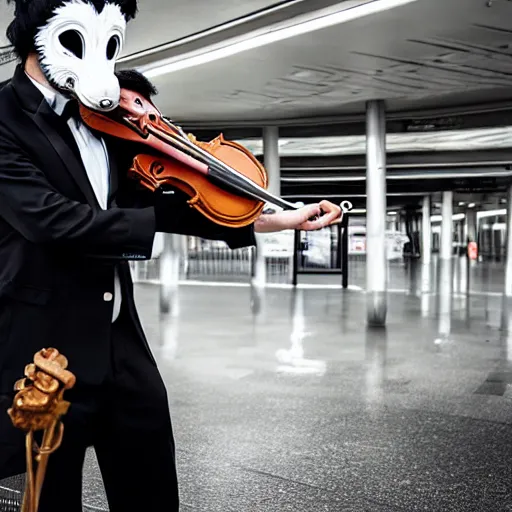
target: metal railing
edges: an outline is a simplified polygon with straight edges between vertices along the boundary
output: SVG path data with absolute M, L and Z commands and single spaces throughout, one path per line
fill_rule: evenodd
M 8 479 L 0 480 L 0 512 L 21 512 L 23 496 L 25 485 L 25 475 L 19 475 Z M 106 508 L 100 508 L 84 503 L 83 506 L 83 512 L 109 512 Z
M 262 237 L 258 236 L 259 258 L 255 247 L 231 250 L 225 243 L 175 235 L 169 235 L 168 242 L 167 249 L 172 251 L 174 262 L 179 261 L 179 265 L 171 265 L 175 274 L 178 266 L 179 276 L 173 275 L 170 280 L 210 281 L 246 283 L 264 268 L 265 282 L 269 284 L 297 284 L 296 276 L 300 274 L 309 275 L 307 282 L 353 285 L 359 286 L 364 285 L 366 270 L 366 235 L 364 227 L 357 224 L 346 229 L 339 226 L 331 227 L 315 232 L 302 232 L 298 234 L 292 231 Z M 165 265 L 164 258 L 166 253 L 162 250 L 160 256 L 150 261 L 131 262 L 134 281 L 161 283 L 160 269 Z M 402 233 L 389 230 L 386 234 L 388 267 L 402 266 L 404 244 L 407 239 Z M 314 277 L 322 274 L 329 277 Z
M 250 278 L 252 270 L 253 252 L 252 248 L 245 248 L 236 250 L 232 250 L 227 247 L 217 246 L 213 246 L 206 249 L 198 249 L 188 252 L 186 270 L 184 273 L 186 278 L 191 280 L 230 277 L 242 279 L 246 279 Z
M 194 281 L 220 281 L 249 282 L 253 274 L 254 257 L 254 251 L 250 249 L 244 249 L 232 250 L 227 247 L 217 247 L 211 250 L 190 252 L 185 259 L 180 260 L 180 279 Z M 291 281 L 292 265 L 291 258 L 285 257 L 265 257 L 266 282 L 277 284 L 287 284 Z M 156 283 L 160 282 L 160 276 L 161 258 L 156 258 L 151 260 L 130 262 L 134 282 L 151 282 Z
M 179 254 L 179 279 L 194 281 L 214 281 L 249 282 L 255 271 L 257 253 L 254 247 L 232 250 L 222 242 L 210 241 L 188 237 L 185 244 L 175 243 L 175 249 Z M 263 255 L 265 274 L 265 281 L 270 284 L 292 284 L 294 279 L 294 256 L 293 249 L 295 241 L 292 232 L 290 248 L 282 244 L 271 244 L 263 250 Z M 318 262 L 318 255 L 306 244 L 299 257 L 301 271 L 309 269 L 316 269 L 320 273 L 324 272 L 340 271 L 340 248 L 337 235 L 318 251 L 322 253 L 323 262 Z M 162 264 L 162 254 L 155 258 L 147 261 L 135 261 L 130 263 L 134 281 L 159 283 Z
M 8 479 L 0 482 L 0 512 L 19 512 L 21 506 L 23 483 L 21 483 L 16 479 Z

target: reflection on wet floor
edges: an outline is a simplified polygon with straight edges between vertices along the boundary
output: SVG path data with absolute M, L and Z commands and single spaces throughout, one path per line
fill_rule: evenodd
M 394 288 L 389 295 L 387 328 L 367 329 L 364 293 L 356 287 L 346 291 L 337 288 L 303 287 L 294 290 L 219 284 L 210 286 L 184 285 L 177 288 L 137 285 L 136 291 L 143 322 L 168 388 L 175 430 L 184 511 L 232 512 L 327 511 L 340 512 L 425 511 L 496 512 L 512 510 L 512 335 L 500 328 L 512 309 L 499 293 L 500 268 L 485 268 L 458 259 L 446 264 L 434 261 L 430 267 L 411 262 L 390 270 Z M 88 504 L 107 510 L 92 452 L 87 462 L 84 491 Z M 158 313 L 162 299 L 169 306 L 163 316 Z
M 504 263 L 483 262 L 479 263 L 470 261 L 465 256 L 452 259 L 453 275 L 453 293 L 465 293 L 468 289 L 474 294 L 480 294 L 484 293 L 499 294 L 503 293 L 504 275 Z M 431 264 L 424 266 L 420 260 L 389 261 L 388 278 L 390 292 L 399 292 L 415 294 L 426 286 L 431 286 L 431 292 L 435 293 L 437 289 L 437 281 L 435 276 L 439 276 L 439 267 L 441 263 L 438 258 L 434 258 Z M 349 267 L 349 280 L 352 285 L 364 288 L 365 284 L 365 261 L 352 261 Z M 421 274 L 425 275 L 424 279 Z
M 435 262 L 429 267 L 413 262 L 402 267 L 406 288 L 390 292 L 388 326 L 384 329 L 369 329 L 365 326 L 364 293 L 307 287 L 294 290 L 216 286 L 181 286 L 180 291 L 180 315 L 166 319 L 161 328 L 172 347 L 173 361 L 161 366 L 171 391 L 171 404 L 176 425 L 185 510 L 296 511 L 332 510 L 375 511 L 431 510 L 448 511 L 512 510 L 510 457 L 512 453 L 512 365 L 512 338 L 501 329 L 504 303 L 498 291 L 500 268 L 483 270 L 461 259 L 447 263 Z M 140 288 L 140 297 L 150 297 L 152 289 Z M 164 340 L 160 355 L 170 353 Z

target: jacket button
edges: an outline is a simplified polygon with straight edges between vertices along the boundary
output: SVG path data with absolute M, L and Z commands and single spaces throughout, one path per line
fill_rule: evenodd
M 106 292 L 104 295 L 104 301 L 109 302 L 113 300 L 113 294 L 109 292 Z

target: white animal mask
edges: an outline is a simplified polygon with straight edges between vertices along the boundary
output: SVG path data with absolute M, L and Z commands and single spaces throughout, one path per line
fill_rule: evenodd
M 47 79 L 56 89 L 68 92 L 79 100 L 86 107 L 100 111 L 111 111 L 119 105 L 120 91 L 119 83 L 114 73 L 115 64 L 123 45 L 126 27 L 126 21 L 119 6 L 113 3 L 107 3 L 100 14 L 92 4 L 78 0 L 71 0 L 55 10 L 45 26 L 40 28 L 35 39 L 35 45 L 39 55 L 41 67 Z

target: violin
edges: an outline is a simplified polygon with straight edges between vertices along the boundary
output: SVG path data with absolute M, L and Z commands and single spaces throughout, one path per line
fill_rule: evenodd
M 163 116 L 150 99 L 132 90 L 121 88 L 120 104 L 114 111 L 107 113 L 94 111 L 80 104 L 80 114 L 85 124 L 96 131 L 122 139 L 144 144 L 154 151 L 137 155 L 128 174 L 149 190 L 155 191 L 161 187 L 171 186 L 183 191 L 189 198 L 189 205 L 217 224 L 229 227 L 242 227 L 253 223 L 262 213 L 265 203 L 271 203 L 286 210 L 295 210 L 300 207 L 268 192 L 268 176 L 264 167 L 249 150 L 240 144 L 227 140 L 221 135 L 209 142 L 200 142 L 192 135 L 188 135 L 179 127 Z M 332 214 L 340 209 L 334 204 L 324 201 L 324 213 Z M 350 202 L 345 201 L 341 206 L 341 214 L 334 222 L 340 222 L 342 214 L 352 209 Z

